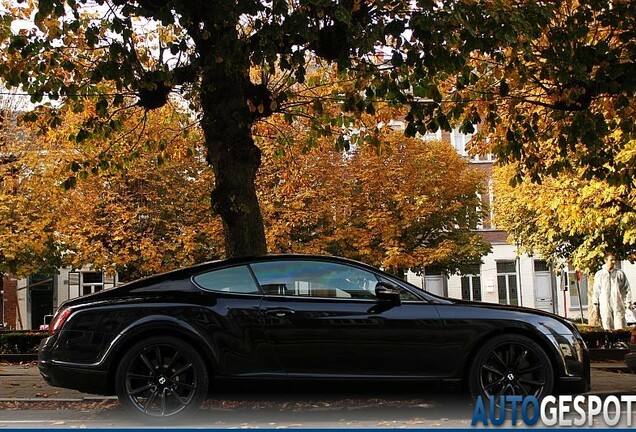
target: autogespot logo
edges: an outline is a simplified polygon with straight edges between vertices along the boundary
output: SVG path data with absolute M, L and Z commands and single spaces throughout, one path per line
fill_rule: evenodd
M 593 426 L 595 421 L 600 425 L 610 427 L 619 425 L 632 426 L 633 418 L 632 404 L 636 402 L 636 395 L 608 396 L 603 399 L 596 395 L 583 396 L 562 395 L 564 396 L 547 396 L 540 401 L 534 396 L 503 396 L 496 398 L 492 396 L 485 400 L 480 395 L 476 401 L 471 426 L 502 426 L 508 419 L 511 425 L 515 426 L 519 423 L 525 426 L 533 426 L 540 422 L 545 426 Z

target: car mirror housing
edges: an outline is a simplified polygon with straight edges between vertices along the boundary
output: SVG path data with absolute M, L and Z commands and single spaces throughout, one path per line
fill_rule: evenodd
M 375 294 L 378 300 L 382 302 L 386 302 L 397 305 L 401 304 L 400 294 L 396 287 L 386 282 L 379 282 L 375 288 Z

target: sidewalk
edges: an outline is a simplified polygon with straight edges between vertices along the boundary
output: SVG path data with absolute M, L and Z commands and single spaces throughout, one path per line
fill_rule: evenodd
M 636 395 L 636 374 L 630 372 L 626 366 L 624 361 L 619 362 L 592 362 L 591 379 L 591 391 L 585 394 L 592 394 L 602 396 L 613 395 Z
M 89 401 L 100 401 L 106 399 L 116 399 L 116 397 L 108 397 L 97 395 L 91 395 L 68 389 L 49 386 L 41 376 L 36 364 L 32 363 L 20 364 L 0 363 L 0 402 L 15 401 L 62 401 L 66 402 Z
M 95 395 L 91 395 L 72 390 L 48 386 L 41 377 L 37 367 L 34 363 L 24 364 L 16 364 L 0 363 L 0 402 L 15 401 L 99 401 L 117 398 Z M 593 362 L 592 367 L 592 390 L 587 394 L 593 394 L 603 396 L 614 394 L 636 394 L 636 374 L 629 373 L 624 362 Z

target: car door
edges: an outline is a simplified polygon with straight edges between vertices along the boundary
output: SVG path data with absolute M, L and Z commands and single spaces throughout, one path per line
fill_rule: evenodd
M 411 376 L 439 376 L 441 370 L 436 361 L 436 351 L 442 346 L 443 338 L 439 316 L 434 306 L 403 290 L 404 300 L 399 305 L 378 301 L 374 289 L 379 280 L 377 275 L 364 269 L 338 262 L 305 259 L 301 260 L 281 260 L 252 263 L 251 267 L 264 294 L 260 307 L 264 318 L 263 328 L 267 336 L 268 349 L 276 356 L 289 376 L 384 376 L 388 377 Z
M 262 294 L 248 267 L 243 265 L 208 271 L 194 276 L 192 280 L 202 291 L 205 313 L 199 320 L 216 353 L 217 363 L 214 373 L 220 376 L 258 376 L 285 375 L 277 359 L 269 352 L 264 351 L 266 336 L 261 327 L 262 318 L 259 306 Z

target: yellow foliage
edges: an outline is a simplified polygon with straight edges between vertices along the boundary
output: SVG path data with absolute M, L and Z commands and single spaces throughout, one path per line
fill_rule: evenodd
M 477 193 L 483 179 L 482 175 L 469 167 L 449 144 L 405 138 L 401 132 L 385 128 L 381 135 L 380 148 L 364 145 L 345 152 L 336 148 L 330 139 L 321 139 L 311 150 L 303 149 L 301 145 L 287 145 L 283 155 L 272 141 L 262 141 L 263 160 L 259 180 L 260 190 L 259 197 L 266 222 L 268 245 L 270 252 L 324 253 L 347 256 L 389 269 L 412 268 L 441 263 L 452 269 L 461 244 L 473 244 L 466 248 L 464 257 L 480 257 L 487 248 L 478 241 L 471 243 L 479 216 L 479 201 Z M 299 139 L 281 122 L 276 130 L 291 132 L 285 135 L 289 140 Z
M 181 132 L 180 120 L 183 115 L 165 108 L 155 113 L 139 113 L 124 120 L 124 132 L 106 136 L 93 136 L 79 143 L 70 138 L 77 136 L 79 125 L 92 113 L 88 110 L 80 114 L 65 111 L 63 125 L 42 135 L 36 135 L 35 131 L 23 131 L 24 140 L 10 142 L 11 151 L 19 157 L 15 163 L 0 167 L 6 180 L 8 169 L 17 172 L 17 181 L 5 181 L 5 188 L 0 194 L 0 270 L 22 276 L 56 265 L 69 265 L 78 268 L 88 264 L 97 269 L 120 271 L 132 276 L 158 272 L 218 257 L 222 240 L 220 221 L 211 213 L 210 198 L 213 176 L 203 157 L 200 137 L 194 133 L 185 138 Z M 66 191 L 60 186 L 71 176 L 75 179 L 76 186 Z M 146 114 L 144 130 L 135 128 Z
M 541 184 L 526 181 L 515 187 L 509 186 L 509 181 L 517 170 L 516 166 L 506 165 L 497 168 L 495 172 L 495 210 L 497 227 L 508 231 L 512 241 L 522 246 L 525 250 L 540 253 L 548 259 L 563 258 L 569 260 L 578 268 L 594 271 L 600 266 L 603 254 L 608 248 L 630 257 L 636 247 L 636 192 L 624 185 L 613 185 L 601 180 L 586 180 L 581 172 L 571 171 L 555 177 L 546 178 Z

